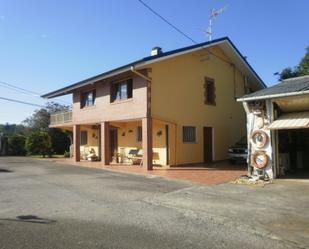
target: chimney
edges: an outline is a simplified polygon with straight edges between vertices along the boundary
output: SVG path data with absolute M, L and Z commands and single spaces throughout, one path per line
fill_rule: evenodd
M 151 52 L 151 56 L 155 56 L 161 54 L 162 52 L 162 48 L 160 47 L 155 47 L 153 48 L 152 48 Z

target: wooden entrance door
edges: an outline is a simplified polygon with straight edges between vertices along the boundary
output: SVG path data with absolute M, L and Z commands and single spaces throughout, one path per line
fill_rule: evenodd
M 118 131 L 116 127 L 110 127 L 110 161 L 114 160 L 113 159 L 114 154 L 115 156 L 115 152 L 117 152 L 118 148 Z M 117 158 L 115 162 L 117 162 L 118 158 Z
M 211 127 L 204 127 L 203 131 L 203 135 L 204 153 L 204 162 L 207 163 L 211 163 L 213 160 L 213 128 Z

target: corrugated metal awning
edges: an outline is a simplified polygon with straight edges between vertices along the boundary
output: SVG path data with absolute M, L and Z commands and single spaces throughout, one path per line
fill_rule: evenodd
M 272 122 L 268 127 L 268 129 L 274 130 L 281 129 L 292 129 L 309 128 L 309 112 L 297 112 L 293 113 L 290 113 L 279 116 L 279 118 Z

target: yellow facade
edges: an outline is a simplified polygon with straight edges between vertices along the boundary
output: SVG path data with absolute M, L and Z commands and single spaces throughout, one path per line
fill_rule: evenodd
M 142 125 L 140 121 L 132 121 L 130 122 L 111 122 L 111 126 L 117 128 L 118 142 L 118 153 L 124 157 L 129 157 L 129 151 L 132 149 L 142 149 L 142 142 L 137 140 L 137 133 L 138 127 Z M 163 165 L 167 165 L 167 158 L 165 123 L 157 121 L 153 121 L 153 156 L 154 164 Z M 82 158 L 85 153 L 91 151 L 89 150 L 94 149 L 96 155 L 99 155 L 99 130 L 89 126 L 81 126 L 81 131 L 87 131 L 88 140 L 86 145 L 81 145 L 80 148 Z M 129 162 L 125 160 L 124 163 Z
M 111 123 L 118 128 L 118 152 L 128 157 L 130 149 L 142 149 L 142 142 L 137 140 L 137 132 L 138 126 L 142 126 L 141 122 L 137 121 L 138 122 L 127 122 Z M 154 163 L 161 165 L 166 165 L 166 144 L 165 125 L 162 123 L 154 121 L 153 124 L 153 153 Z
M 204 162 L 203 127 L 213 127 L 213 160 L 222 160 L 227 158 L 227 153 L 228 147 L 236 142 L 246 134 L 246 123 L 245 114 L 241 104 L 236 102 L 237 97 L 244 95 L 245 91 L 245 77 L 233 64 L 228 63 L 229 59 L 218 47 L 214 47 L 210 50 L 218 56 L 215 56 L 204 50 L 187 54 L 181 55 L 152 64 L 150 77 L 152 78 L 151 87 L 151 114 L 154 119 L 162 120 L 169 123 L 170 159 L 170 165 L 178 164 L 199 163 Z M 204 86 L 205 76 L 215 80 L 216 96 L 216 105 L 206 105 L 204 102 Z M 186 144 L 182 142 L 182 126 L 196 126 L 197 130 L 197 142 L 192 144 Z M 212 146 L 207 144 L 204 146 Z
M 100 146 L 100 131 L 89 124 L 97 125 L 104 128 L 104 123 L 117 128 L 117 150 L 124 158 L 128 157 L 130 149 L 142 149 L 143 145 L 141 141 L 137 141 L 137 128 L 142 125 L 142 120 L 151 120 L 152 126 L 152 148 L 146 143 L 151 142 L 150 135 L 144 145 L 149 156 L 153 150 L 154 163 L 162 165 L 174 165 L 202 163 L 211 156 L 211 161 L 227 160 L 228 148 L 246 135 L 246 116 L 241 104 L 236 101 L 238 97 L 242 96 L 249 90 L 253 91 L 263 87 L 253 75 L 254 73 L 235 59 L 235 52 L 231 53 L 222 44 L 183 53 L 181 52 L 161 57 L 156 57 L 152 60 L 143 62 L 141 66 L 131 67 L 125 71 L 94 83 L 83 86 L 73 91 L 73 112 L 72 125 L 81 125 L 81 129 L 88 131 L 88 145 L 80 147 L 81 155 L 85 150 L 94 149 L 96 154 L 109 159 L 110 154 L 105 151 L 104 146 Z M 132 98 L 111 103 L 111 87 L 114 82 L 131 77 L 133 83 Z M 205 78 L 210 78 L 214 80 L 215 90 L 215 104 L 205 104 Z M 81 94 L 92 89 L 96 89 L 96 100 L 93 106 L 81 109 Z M 183 143 L 183 126 L 192 126 L 196 128 L 196 141 L 192 143 Z M 146 134 L 150 134 L 147 123 L 144 127 Z M 111 143 L 109 149 L 114 151 L 114 143 Z M 212 134 L 212 141 L 208 141 L 209 134 Z M 240 67 L 234 65 L 232 61 L 236 61 Z M 111 134 L 115 136 L 114 129 Z M 232 58 L 227 56 L 222 49 Z M 206 150 L 212 148 L 211 152 Z
M 86 125 L 82 126 L 81 127 L 81 131 L 83 131 L 87 132 L 87 144 L 83 145 L 80 146 L 81 157 L 86 160 L 85 156 L 89 154 L 89 153 L 92 149 L 94 150 L 96 155 L 99 155 L 99 140 L 100 138 L 99 129 L 92 126 Z

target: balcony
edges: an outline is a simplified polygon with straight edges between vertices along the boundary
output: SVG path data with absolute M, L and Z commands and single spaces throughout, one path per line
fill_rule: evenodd
M 50 119 L 50 124 L 51 126 L 55 125 L 59 125 L 69 123 L 73 122 L 72 121 L 72 111 L 66 111 L 62 112 L 59 112 L 51 114 Z

